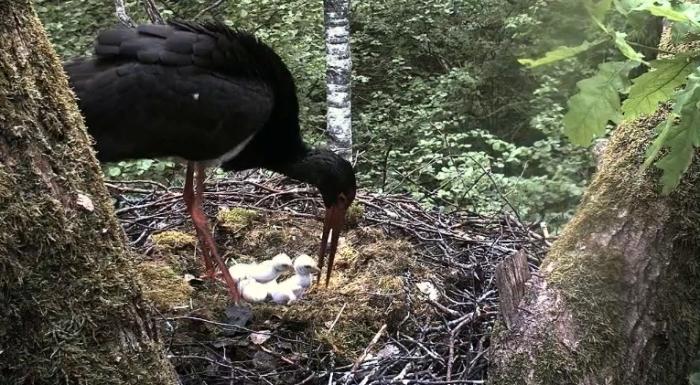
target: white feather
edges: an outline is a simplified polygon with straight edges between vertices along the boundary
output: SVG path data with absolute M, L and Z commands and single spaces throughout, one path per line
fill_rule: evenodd
M 251 278 L 261 283 L 264 283 L 272 281 L 278 278 L 284 271 L 289 270 L 294 266 L 291 259 L 288 255 L 281 253 L 271 259 L 255 264 L 240 263 L 230 267 L 229 271 L 234 280 L 239 281 L 246 278 Z
M 268 296 L 268 289 L 265 284 L 261 284 L 253 279 L 247 278 L 238 282 L 238 288 L 242 298 L 248 302 L 261 302 L 266 300 Z

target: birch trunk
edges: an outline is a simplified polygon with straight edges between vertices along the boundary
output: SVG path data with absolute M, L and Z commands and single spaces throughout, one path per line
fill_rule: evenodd
M 351 94 L 351 67 L 350 42 L 350 25 L 349 21 L 350 5 L 350 0 L 324 0 L 324 15 L 327 62 L 327 133 L 329 137 L 330 147 L 345 159 L 350 160 L 352 156 Z
M 605 385 L 687 384 L 691 361 L 698 354 L 700 330 L 700 207 L 700 164 L 697 156 L 681 186 L 670 196 L 660 196 L 658 170 L 643 171 L 641 166 L 653 135 L 654 127 L 666 117 L 666 111 L 660 110 L 655 116 L 624 124 L 616 129 L 606 148 L 598 171 L 586 193 L 575 216 L 552 247 L 538 275 L 533 278 L 511 328 L 494 334 L 490 373 L 490 384 L 558 384 Z
M 125 246 L 125 238 L 117 222 L 84 126 L 60 63 L 28 0 L 0 1 L 0 342 L 0 384 L 176 384 L 177 380 L 160 344 L 156 338 L 156 330 L 142 304 L 132 258 Z

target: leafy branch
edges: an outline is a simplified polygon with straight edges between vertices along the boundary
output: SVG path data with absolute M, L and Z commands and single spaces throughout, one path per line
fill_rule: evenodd
M 627 41 L 627 32 L 616 30 L 612 22 L 605 24 L 606 17 L 615 11 L 621 17 L 630 18 L 635 14 L 644 13 L 664 18 L 670 24 L 680 44 L 690 41 L 700 33 L 700 5 L 689 3 L 673 4 L 667 0 L 586 0 L 585 5 L 591 20 L 599 29 L 600 37 L 592 42 L 586 41 L 577 46 L 569 47 L 565 46 L 554 48 L 539 59 L 519 59 L 520 63 L 531 68 L 564 60 L 600 46 L 612 46 L 627 60 L 601 63 L 594 75 L 577 83 L 579 91 L 568 100 L 568 113 L 563 117 L 564 132 L 573 143 L 584 146 L 603 135 L 608 124 L 632 120 L 655 112 L 660 104 L 670 102 L 673 106 L 673 111 L 659 127 L 657 137 L 648 150 L 645 166 L 653 164 L 664 172 L 661 178 L 664 194 L 674 189 L 693 160 L 696 148 L 700 147 L 700 72 L 698 68 L 700 53 L 677 54 L 661 49 L 654 50 L 668 56 L 648 63 L 644 57 L 635 47 L 649 48 L 639 44 Z M 629 82 L 629 71 L 640 65 L 648 66 L 648 71 Z M 628 94 L 624 103 L 620 103 L 622 94 Z M 659 157 L 664 149 L 664 155 Z

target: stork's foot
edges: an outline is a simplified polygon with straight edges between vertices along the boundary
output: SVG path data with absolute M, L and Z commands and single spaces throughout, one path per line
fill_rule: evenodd
M 226 283 L 222 273 L 218 271 L 213 270 L 211 271 L 205 271 L 205 273 L 201 275 L 200 276 L 199 278 L 203 280 L 219 281 L 225 283 Z

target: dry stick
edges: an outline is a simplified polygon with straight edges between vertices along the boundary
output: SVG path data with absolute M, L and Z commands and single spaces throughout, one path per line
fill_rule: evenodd
M 348 384 L 353 377 L 359 366 L 364 360 L 370 351 L 378 341 L 381 336 L 387 328 L 387 324 L 383 324 L 379 331 L 375 335 L 367 346 L 362 353 L 355 362 L 351 370 L 348 374 L 345 380 L 344 384 Z
M 224 1 L 225 0 L 216 0 L 211 4 L 200 11 L 194 18 L 195 20 L 200 18 L 201 17 L 206 13 L 211 11 L 221 5 Z
M 456 336 L 463 327 L 474 319 L 473 314 L 475 313 L 471 313 L 471 317 L 467 317 L 453 329 L 450 333 L 449 351 L 449 355 L 447 365 L 447 371 L 446 380 L 451 382 L 452 372 L 452 368 L 454 360 L 454 345 Z
M 348 302 L 344 303 L 338 314 L 330 326 L 328 330 L 328 334 L 329 333 L 331 332 L 338 321 L 344 310 L 346 307 L 347 303 Z

